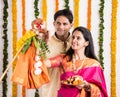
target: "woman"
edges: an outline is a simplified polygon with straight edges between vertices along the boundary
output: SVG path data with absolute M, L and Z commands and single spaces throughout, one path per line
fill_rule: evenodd
M 67 51 L 65 55 L 59 55 L 46 61 L 47 68 L 48 67 L 55 67 L 59 66 L 62 67 L 61 72 L 60 81 L 61 79 L 61 86 L 59 90 L 58 91 L 58 96 L 56 97 L 108 97 L 107 92 L 106 85 L 102 68 L 95 54 L 94 49 L 93 41 L 92 39 L 91 32 L 87 29 L 83 27 L 78 27 L 74 29 L 72 35 L 71 46 L 69 50 Z

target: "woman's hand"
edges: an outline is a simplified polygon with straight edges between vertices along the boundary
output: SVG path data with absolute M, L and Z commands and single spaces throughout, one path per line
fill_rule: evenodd
M 84 83 L 76 86 L 79 90 L 80 89 L 84 88 L 84 90 L 88 92 L 91 91 L 91 87 L 90 83 L 89 83 L 85 81 L 82 82 Z
M 94 84 L 89 83 L 85 81 L 84 82 L 82 85 L 75 86 L 79 89 L 83 89 L 82 88 L 87 92 L 91 92 L 91 97 L 101 97 L 101 95 L 99 87 Z
M 89 83 L 85 81 L 84 84 L 83 88 L 84 88 L 85 91 L 90 92 L 91 91 L 91 87 L 90 83 Z

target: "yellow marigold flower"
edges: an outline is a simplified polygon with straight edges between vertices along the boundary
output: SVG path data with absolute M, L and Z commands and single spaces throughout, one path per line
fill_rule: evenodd
M 28 39 L 36 35 L 35 32 L 34 32 L 31 30 L 28 31 L 21 37 L 17 43 L 17 47 L 16 50 L 18 51 L 21 47 L 26 41 Z

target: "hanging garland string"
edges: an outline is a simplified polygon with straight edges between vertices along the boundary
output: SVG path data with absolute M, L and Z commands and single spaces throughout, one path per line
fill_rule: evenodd
M 104 70 L 104 65 L 103 67 L 104 64 L 103 59 L 104 61 L 103 53 L 104 49 L 103 51 L 103 38 L 104 30 L 103 32 L 104 28 L 104 17 L 103 19 L 104 15 L 104 0 L 100 0 L 100 4 L 98 5 L 100 5 L 99 14 L 100 18 L 99 31 L 99 38 L 98 36 L 99 40 L 99 57 L 100 63 Z
M 39 14 L 38 4 L 39 0 L 35 0 L 34 3 L 34 14 L 35 18 L 38 18 Z
M 24 35 L 26 31 L 25 24 L 25 0 L 22 0 L 22 35 Z M 26 90 L 24 86 L 22 86 L 22 97 L 26 97 Z
M 38 18 L 39 14 L 38 4 L 39 0 L 35 0 L 34 3 L 34 14 L 35 18 Z M 39 97 L 39 92 L 37 88 L 35 92 L 35 97 Z M 43 0 L 43 1 L 44 1 L 45 0 Z
M 13 58 L 15 56 L 16 52 L 16 48 L 17 34 L 17 8 L 16 3 L 17 1 L 16 0 L 12 0 L 12 25 L 13 39 L 12 41 L 13 45 L 12 43 L 13 47 Z M 12 85 L 12 97 L 17 97 L 17 85 L 18 84 L 14 83 Z M 13 70 L 13 72 L 16 64 L 16 59 L 13 63 L 12 68 Z
M 7 52 L 8 48 L 8 40 L 7 36 L 8 38 L 7 33 L 8 29 L 7 28 L 8 22 L 7 17 L 8 19 L 8 14 L 7 10 L 8 8 L 8 4 L 7 0 L 3 0 L 4 4 L 3 13 L 3 27 L 2 25 L 3 29 L 3 37 L 2 37 L 4 41 L 3 55 L 3 73 L 6 69 L 8 64 L 8 50 Z M 6 74 L 3 79 L 2 86 L 2 91 L 3 95 L 2 93 L 3 96 L 1 97 L 7 97 L 7 92 L 8 88 L 7 83 L 7 74 Z
M 64 0 L 65 4 L 64 8 L 65 7 L 67 9 L 69 9 L 69 0 Z
M 77 27 L 79 24 L 79 14 L 80 16 L 79 11 L 79 1 L 81 0 L 74 0 L 74 27 Z
M 46 0 L 42 0 L 42 13 L 43 21 L 47 22 L 46 21 L 47 17 L 47 1 Z
M 56 1 L 55 12 L 59 11 L 58 10 L 59 5 L 59 1 L 57 0 Z
M 25 24 L 25 0 L 22 0 L 22 34 L 24 35 L 26 31 Z
M 87 27 L 90 31 L 91 27 L 91 0 L 88 0 L 88 6 L 87 19 Z
M 111 35 L 111 97 L 116 97 L 116 36 L 117 22 L 117 14 L 118 0 L 112 0 L 112 20 L 111 24 L 112 22 L 111 27 L 112 30 Z

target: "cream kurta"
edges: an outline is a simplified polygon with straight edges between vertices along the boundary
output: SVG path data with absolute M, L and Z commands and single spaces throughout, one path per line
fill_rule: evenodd
M 60 74 L 59 69 L 57 66 L 56 68 L 52 68 L 48 69 L 49 74 L 50 78 L 50 83 L 42 86 L 40 89 L 40 97 L 56 97 L 57 96 L 57 92 L 60 86 Z M 69 49 L 70 45 L 70 37 L 68 37 L 68 39 L 64 42 L 58 39 L 57 38 L 54 34 L 50 39 L 48 43 L 49 49 L 50 49 L 50 53 L 46 56 L 48 56 L 48 58 L 55 56 L 59 54 L 64 53 Z

